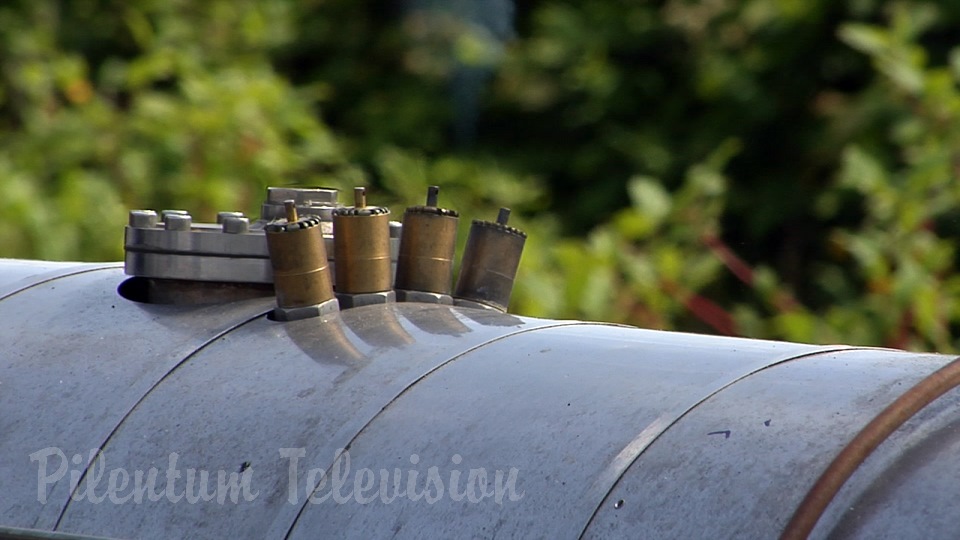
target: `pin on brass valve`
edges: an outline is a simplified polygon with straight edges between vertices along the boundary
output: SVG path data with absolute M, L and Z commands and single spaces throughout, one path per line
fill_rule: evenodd
M 454 302 L 457 306 L 491 308 L 506 313 L 527 234 L 507 225 L 510 212 L 509 208 L 501 208 L 496 222 L 473 220 L 464 252 L 460 272 L 454 294 Z
M 268 249 L 273 270 L 277 307 L 274 312 L 274 319 L 284 321 L 294 320 L 318 316 L 338 310 L 339 306 L 333 291 L 320 218 L 314 216 L 298 217 L 295 200 L 287 200 L 285 204 L 287 219 L 268 224 L 265 228 Z
M 343 308 L 357 307 L 372 304 L 380 304 L 395 301 L 395 294 L 392 288 L 392 275 L 390 245 L 390 210 L 384 207 L 367 206 L 365 189 L 359 186 L 355 191 L 355 206 L 335 209 L 333 215 L 336 296 Z
M 426 205 L 409 207 L 404 213 L 395 285 L 397 300 L 403 301 L 448 304 L 452 304 L 451 290 L 458 221 L 458 212 L 438 207 L 437 202 L 439 190 L 438 186 L 429 186 Z

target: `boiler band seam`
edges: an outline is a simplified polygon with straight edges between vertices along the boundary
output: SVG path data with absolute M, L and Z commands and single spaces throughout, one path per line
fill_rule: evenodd
M 123 415 L 107 436 L 99 447 L 101 452 L 108 445 L 113 437 L 137 408 L 143 403 L 145 399 L 177 370 L 201 351 L 232 332 L 249 323 L 266 316 L 270 311 L 259 311 L 255 314 L 217 333 L 185 355 L 182 359 L 178 361 L 152 384 Z M 66 501 L 62 507 L 53 528 L 55 531 L 59 527 L 72 501 L 75 490 L 79 489 L 94 461 L 85 466 L 74 490 L 70 491 Z
M 960 386 L 960 356 L 928 375 L 901 394 L 885 408 L 874 416 L 834 457 L 807 492 L 804 498 L 796 508 L 781 536 L 781 540 L 803 539 L 808 537 L 838 493 L 865 460 L 897 430 L 913 418 L 921 411 L 946 394 Z
M 868 350 L 889 351 L 889 349 L 877 347 L 823 346 L 817 349 L 784 357 L 775 358 L 760 365 L 756 365 L 745 372 L 717 386 L 691 405 L 680 407 L 661 415 L 646 427 L 626 445 L 602 474 L 597 477 L 591 489 L 599 502 L 577 537 L 582 540 L 599 512 L 624 475 L 647 449 L 672 427 L 688 414 L 713 397 L 730 387 L 764 370 L 795 360 L 827 354 L 843 352 Z
M 410 382 L 383 406 L 352 435 L 344 448 L 349 448 L 357 438 L 375 422 L 386 409 L 416 385 L 430 375 L 477 350 L 492 344 L 523 334 L 527 334 L 543 330 L 558 328 L 578 326 L 595 326 L 624 327 L 624 325 L 576 321 L 562 321 L 557 324 L 553 324 L 526 329 L 498 336 L 469 348 L 445 360 L 418 376 Z M 285 540 L 289 539 L 312 496 L 320 486 L 308 486 L 308 495 L 298 510 L 295 517 L 290 523 L 283 537 Z M 325 470 L 327 477 L 336 463 L 335 459 Z M 277 524 L 270 529 L 275 532 Z M 267 537 L 273 537 L 271 533 Z
M 78 263 L 77 266 L 70 266 L 66 268 L 45 272 L 33 276 L 39 276 L 37 281 L 21 286 L 9 286 L 6 290 L 0 289 L 0 302 L 18 294 L 26 291 L 38 286 L 65 278 L 87 273 L 112 269 L 123 268 L 123 264 L 108 264 L 100 266 L 87 266 L 92 263 Z

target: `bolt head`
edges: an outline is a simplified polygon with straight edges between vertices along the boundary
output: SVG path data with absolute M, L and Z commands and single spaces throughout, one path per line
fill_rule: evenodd
M 190 231 L 192 224 L 192 219 L 190 215 L 172 214 L 165 215 L 166 230 L 177 231 Z
M 249 219 L 245 217 L 228 216 L 222 223 L 222 229 L 224 233 L 233 234 L 242 234 L 248 232 L 249 228 Z
M 139 228 L 152 228 L 156 226 L 158 221 L 158 216 L 156 212 L 152 210 L 133 210 L 129 212 L 129 218 L 128 223 L 130 227 Z
M 226 219 L 230 217 L 244 217 L 244 214 L 241 212 L 229 212 L 225 211 L 223 212 L 218 212 L 217 219 L 217 224 L 223 224 Z
M 188 212 L 184 210 L 176 210 L 166 209 L 161 211 L 162 220 L 165 222 L 168 216 L 173 215 L 189 216 Z

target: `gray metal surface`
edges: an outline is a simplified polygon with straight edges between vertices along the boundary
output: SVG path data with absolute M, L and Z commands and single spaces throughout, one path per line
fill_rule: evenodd
M 200 537 L 283 537 L 301 508 L 286 501 L 288 468 L 278 452 L 280 448 L 305 448 L 310 453 L 302 461 L 301 472 L 327 464 L 337 449 L 345 447 L 370 420 L 422 377 L 470 349 L 496 339 L 548 325 L 565 324 L 546 321 L 520 321 L 514 326 L 484 325 L 468 318 L 461 319 L 466 331 L 459 334 L 430 334 L 405 321 L 404 314 L 444 308 L 411 304 L 363 307 L 318 319 L 279 323 L 260 317 L 195 354 L 142 401 L 103 448 L 108 468 L 123 466 L 132 471 L 166 466 L 170 452 L 178 452 L 181 467 L 212 471 L 238 471 L 248 462 L 260 495 L 251 502 L 220 505 L 215 502 L 192 504 L 173 503 L 166 499 L 147 505 L 96 504 L 85 500 L 70 503 L 58 530 L 87 534 L 165 538 L 193 535 Z M 156 489 L 165 489 L 164 478 Z
M 141 277 L 206 281 L 257 283 L 271 283 L 273 278 L 263 229 L 249 229 L 235 228 L 236 218 L 225 220 L 222 225 L 206 224 L 194 224 L 192 228 L 188 220 L 190 216 L 168 215 L 166 226 L 144 227 L 127 226 L 125 232 L 125 262 L 128 274 Z M 181 223 L 180 228 L 173 228 L 174 223 Z
M 714 338 L 669 333 L 596 325 L 545 329 L 504 340 L 474 351 L 427 378 L 385 410 L 350 444 L 352 466 L 377 470 L 386 464 L 405 463 L 416 453 L 424 475 L 430 466 L 437 466 L 444 480 L 454 471 L 485 467 L 493 478 L 496 470 L 518 469 L 517 489 L 525 494 L 517 501 L 471 503 L 468 498 L 457 502 L 446 496 L 432 504 L 400 498 L 390 503 L 306 505 L 291 538 L 316 538 L 323 531 L 343 531 L 345 536 L 455 537 L 468 530 L 479 536 L 564 538 L 582 529 L 598 501 L 590 495 L 592 481 L 611 465 L 640 428 L 658 419 L 664 403 L 697 401 L 709 384 L 736 376 L 743 366 L 774 356 L 793 356 L 813 349 L 809 346 L 742 340 L 725 340 L 722 348 Z
M 923 415 L 882 445 L 878 453 L 870 458 L 839 494 L 814 535 L 832 538 L 858 538 L 865 539 L 925 537 L 956 538 L 960 529 L 960 515 L 957 511 L 957 503 L 960 499 L 960 424 L 956 414 L 959 399 L 954 395 L 934 404 Z
M 0 488 L 0 526 L 122 538 L 220 537 L 316 538 L 320 537 L 775 538 L 804 494 L 832 457 L 875 414 L 907 388 L 951 359 L 943 356 L 711 337 L 588 323 L 531 319 L 492 311 L 414 303 L 366 306 L 301 321 L 275 322 L 263 316 L 274 306 L 272 298 L 209 306 L 159 306 L 126 301 L 115 290 L 125 277 L 116 265 L 52 268 L 0 261 L 0 274 L 18 285 L 0 303 Z M 954 419 L 960 397 L 956 391 L 924 410 L 878 450 L 850 480 L 826 513 L 815 537 L 918 538 L 954 536 L 960 524 L 953 507 L 960 496 L 960 421 Z M 256 496 L 252 500 L 94 501 L 88 495 L 105 495 L 110 471 L 160 471 L 154 490 L 174 487 L 163 473 L 175 452 L 181 476 L 173 491 L 185 494 L 188 471 L 246 475 Z M 360 470 L 420 476 L 414 490 L 423 490 L 432 469 L 446 491 L 439 497 L 356 500 Z M 70 470 L 86 474 L 74 490 L 69 474 L 46 488 L 46 504 L 38 501 L 38 463 L 29 456 L 45 447 L 83 456 Z M 465 496 L 471 471 L 483 469 L 490 489 L 515 471 L 514 500 L 506 493 L 477 500 L 449 495 L 454 473 Z M 346 448 L 353 472 L 336 501 L 329 481 L 344 464 L 337 450 Z M 86 469 L 90 450 L 102 447 L 103 468 Z M 295 473 L 281 449 L 302 450 Z
M 848 441 L 882 409 L 913 384 L 949 361 L 951 357 L 878 350 L 849 350 L 803 358 L 766 369 L 716 394 L 684 417 L 656 441 L 635 461 L 600 507 L 584 538 L 639 538 L 654 532 L 661 538 L 777 538 L 813 481 Z M 939 507 L 955 508 L 955 498 L 931 492 L 921 501 L 886 492 L 904 506 L 889 509 L 887 524 L 899 526 L 878 530 L 858 538 L 952 538 L 960 528 L 949 528 L 927 520 L 925 514 Z M 884 444 L 869 461 L 881 463 L 942 428 L 955 418 L 960 393 L 954 393 L 930 407 Z M 868 466 L 856 473 L 822 519 L 828 530 L 836 523 L 838 511 L 862 512 L 850 495 L 876 489 L 868 481 L 877 473 Z M 935 467 L 948 477 L 956 478 L 960 461 L 953 457 L 937 462 Z M 926 511 L 902 512 L 910 506 L 926 506 Z M 822 538 L 825 531 L 815 530 L 813 537 Z M 954 411 L 953 418 L 937 412 Z M 950 511 L 953 524 L 958 522 Z
M 29 529 L 0 526 L 0 539 L 7 540 L 110 540 L 103 537 L 96 537 L 84 535 L 77 535 L 37 529 Z
M 182 307 L 139 304 L 122 299 L 115 290 L 124 277 L 117 265 L 105 265 L 99 270 L 85 268 L 85 272 L 45 281 L 0 300 L 0 338 L 5 350 L 0 363 L 0 477 L 3 481 L 0 493 L 0 524 L 18 527 L 52 528 L 68 495 L 69 476 L 49 488 L 48 504 L 39 504 L 37 489 L 38 478 L 37 463 L 30 461 L 30 454 L 48 447 L 58 447 L 69 457 L 80 453 L 85 459 L 91 448 L 98 448 L 144 395 L 183 360 L 214 337 L 272 308 L 273 298 L 222 306 Z
M 71 262 L 36 261 L 30 261 L 0 258 L 0 299 L 13 293 L 30 287 L 41 281 L 53 279 L 66 275 L 87 271 L 91 269 L 102 268 L 103 264 Z M 111 266 L 118 266 L 116 263 Z

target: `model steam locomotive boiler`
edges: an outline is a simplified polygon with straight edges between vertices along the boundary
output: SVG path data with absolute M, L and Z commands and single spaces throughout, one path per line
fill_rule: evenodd
M 361 189 L 345 207 L 334 190 L 270 188 L 259 220 L 224 211 L 215 224 L 194 223 L 186 211 L 132 211 L 125 233 L 126 258 L 123 264 L 81 264 L 0 259 L 0 538 L 799 538 L 944 538 L 960 536 L 960 394 L 951 391 L 960 378 L 951 357 L 874 348 L 810 345 L 675 333 L 600 323 L 524 318 L 506 313 L 525 235 L 509 225 L 506 209 L 495 221 L 473 221 L 456 282 L 452 278 L 458 214 L 439 205 L 435 188 L 398 223 L 386 208 L 369 206 Z

